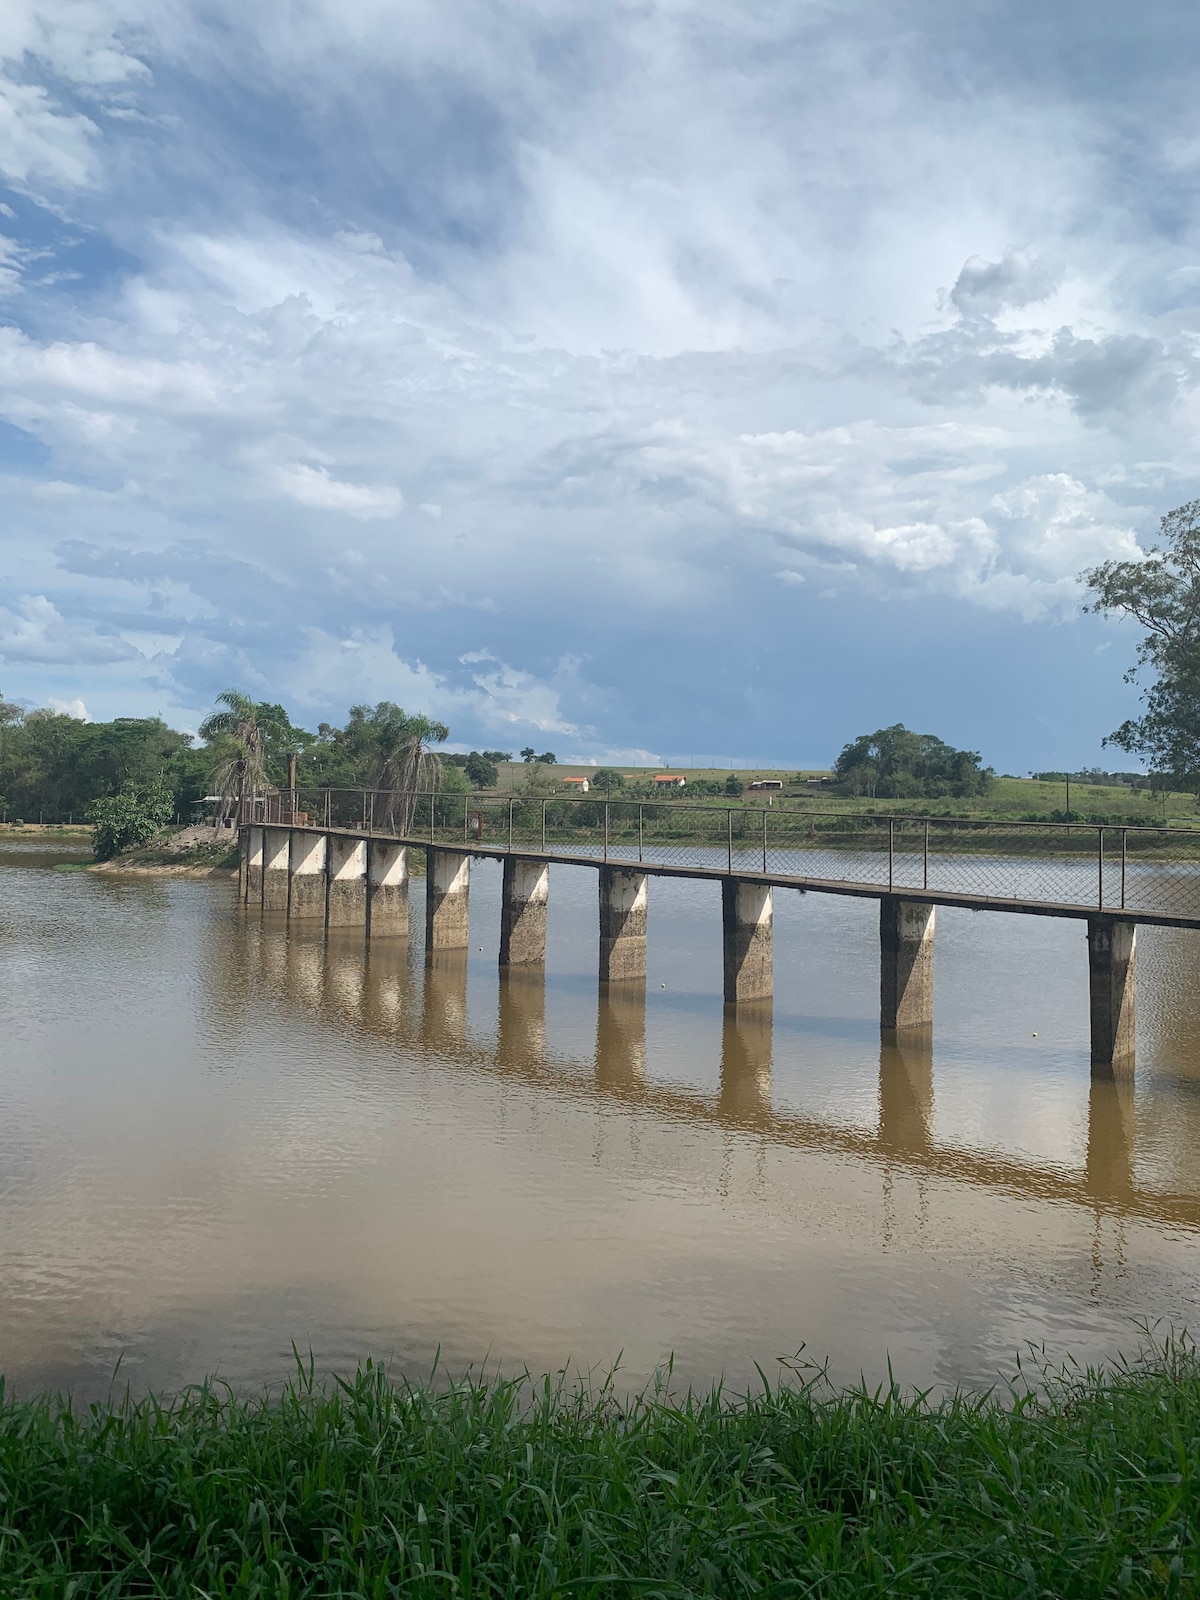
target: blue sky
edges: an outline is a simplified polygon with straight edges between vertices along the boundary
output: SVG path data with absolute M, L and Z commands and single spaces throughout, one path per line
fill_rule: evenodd
M 6 696 L 102 716 L 157 713 L 192 728 L 223 687 L 281 700 L 307 725 L 384 697 L 448 720 L 456 743 L 623 760 L 698 757 L 822 765 L 853 735 L 897 720 L 972 747 L 1002 771 L 1109 761 L 1099 741 L 1136 703 L 1122 680 L 1136 636 L 1079 614 L 1078 570 L 1151 540 L 1162 512 L 1199 494 L 1197 312 L 1200 301 L 1195 5 L 871 0 L 648 0 L 410 1 L 10 0 L 0 13 L 0 542 L 0 687 Z

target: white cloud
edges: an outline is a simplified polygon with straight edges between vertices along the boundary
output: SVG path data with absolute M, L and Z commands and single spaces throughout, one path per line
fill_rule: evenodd
M 1198 386 L 1194 340 L 1196 217 L 1168 184 L 1157 225 L 1154 184 L 1191 161 L 1190 110 L 1168 51 L 1139 79 L 1150 30 L 1133 28 L 1092 89 L 1045 51 L 1033 73 L 1015 20 L 857 0 L 842 8 L 656 0 L 638 8 L 558 1 L 502 11 L 476 0 L 416 0 L 401 30 L 384 0 L 316 0 L 304 8 L 165 0 L 18 0 L 0 16 L 0 139 L 18 187 L 52 199 L 62 229 L 32 285 L 16 214 L 0 268 L 17 325 L 0 330 L 0 415 L 40 452 L 0 542 L 14 585 L 7 625 L 16 648 L 121 649 L 183 694 L 258 675 L 308 699 L 406 698 L 485 727 L 604 738 L 614 687 L 647 709 L 641 666 L 663 628 L 694 657 L 673 693 L 714 700 L 722 689 L 712 629 L 747 629 L 765 600 L 804 612 L 824 596 L 901 595 L 971 603 L 1021 619 L 1068 616 L 1080 566 L 1133 549 L 1133 532 L 1195 487 Z M 1113 152 L 1111 108 L 1136 81 L 1156 81 L 1156 117 L 1138 152 Z M 59 619 L 38 646 L 15 594 L 39 595 Z M 1042 23 L 1070 38 L 1069 14 Z
M 72 622 L 65 618 L 45 595 L 26 595 L 21 597 L 15 610 L 0 606 L 0 662 L 56 664 L 65 663 L 108 663 L 127 660 L 132 649 L 122 640 L 101 634 L 85 624 Z
M 398 489 L 386 486 L 379 488 L 334 479 L 324 467 L 313 468 L 303 463 L 295 463 L 288 467 L 279 469 L 277 479 L 280 488 L 287 497 L 304 506 L 370 519 L 395 516 L 404 506 L 403 496 Z
M 90 721 L 85 703 L 81 699 L 63 700 L 51 695 L 48 702 L 50 709 L 83 721 Z

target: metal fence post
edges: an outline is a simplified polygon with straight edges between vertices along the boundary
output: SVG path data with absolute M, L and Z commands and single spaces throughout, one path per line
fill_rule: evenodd
M 732 842 L 733 834 L 732 807 L 727 808 L 727 869 L 730 874 L 732 873 Z
M 1120 888 L 1120 905 L 1124 910 L 1126 902 L 1126 862 L 1127 846 L 1126 841 L 1127 829 L 1121 828 L 1121 865 Z
M 434 796 L 431 790 L 429 795 L 430 809 L 430 819 L 429 823 L 430 835 L 430 842 L 433 843 L 435 838 L 435 811 Z
M 928 889 L 929 834 L 929 819 L 926 818 L 924 825 L 923 868 L 923 888 Z
M 541 843 L 542 853 L 545 854 L 547 846 L 546 841 L 546 823 L 547 801 L 543 796 L 541 804 Z
M 327 789 L 325 793 L 325 826 L 327 830 L 331 827 L 331 790 Z
M 639 802 L 638 813 L 638 819 L 639 827 L 638 831 L 639 863 L 643 861 L 643 805 Z
M 894 841 L 895 823 L 894 818 L 889 818 L 888 878 L 888 886 L 890 891 L 893 887 L 894 875 Z
M 604 858 L 607 862 L 609 851 L 609 803 L 606 799 L 604 803 Z
M 362 831 L 367 832 L 367 791 L 364 789 L 362 793 Z
M 508 850 L 511 852 L 513 848 L 513 821 L 514 803 L 512 798 L 510 797 L 508 805 Z
M 1104 898 L 1104 829 L 1102 825 L 1097 829 L 1098 841 L 1098 907 L 1103 910 Z
M 762 868 L 765 875 L 767 869 L 767 811 L 764 807 L 762 811 Z

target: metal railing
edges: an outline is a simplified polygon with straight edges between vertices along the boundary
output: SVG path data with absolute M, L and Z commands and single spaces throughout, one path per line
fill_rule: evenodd
M 246 798 L 241 819 L 282 826 L 312 826 L 384 835 L 417 844 L 462 846 L 629 864 L 706 869 L 732 874 L 834 882 L 892 891 L 917 890 L 999 900 L 1200 919 L 1200 830 L 1089 823 L 1052 823 L 877 815 L 597 798 L 588 796 L 490 797 L 446 791 L 403 796 L 372 790 L 303 789 Z

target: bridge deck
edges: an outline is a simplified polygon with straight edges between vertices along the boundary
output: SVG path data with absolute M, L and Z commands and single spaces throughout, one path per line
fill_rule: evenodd
M 453 854 L 503 861 L 507 857 L 533 862 L 600 868 L 606 866 L 630 869 L 652 876 L 720 882 L 729 878 L 785 889 L 863 899 L 881 899 L 891 894 L 915 903 L 983 911 L 1083 920 L 1101 916 L 1130 924 L 1200 930 L 1200 916 L 1176 915 L 1145 909 L 989 895 L 912 886 L 901 881 L 891 884 L 848 879 L 832 879 L 772 872 L 734 863 L 733 867 L 658 862 L 623 854 L 579 853 L 553 847 L 542 850 L 485 841 L 431 839 L 376 830 L 307 824 L 267 824 L 295 831 L 362 839 L 373 838 L 424 850 L 431 848 Z

